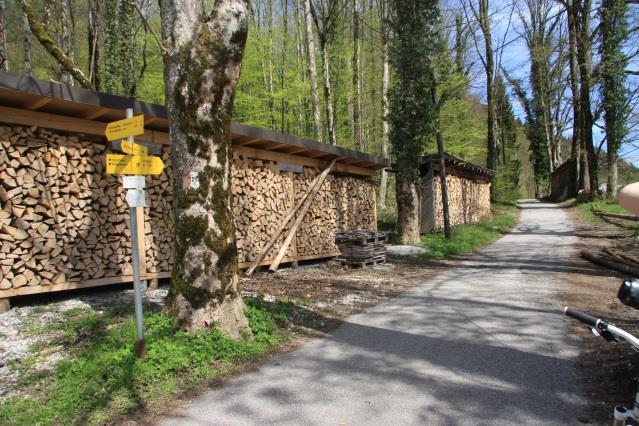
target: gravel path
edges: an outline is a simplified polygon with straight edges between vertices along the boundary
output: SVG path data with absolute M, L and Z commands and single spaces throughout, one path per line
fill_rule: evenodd
M 560 313 L 561 305 L 559 294 L 562 265 L 573 249 L 572 226 L 564 211 L 547 204 L 524 200 L 520 223 L 512 232 L 457 267 L 452 268 L 386 304 L 347 318 L 344 325 L 324 339 L 315 340 L 295 351 L 204 395 L 177 417 L 164 420 L 161 424 L 313 424 L 324 425 L 399 424 L 573 424 L 587 411 L 573 370 L 578 341 L 569 333 Z

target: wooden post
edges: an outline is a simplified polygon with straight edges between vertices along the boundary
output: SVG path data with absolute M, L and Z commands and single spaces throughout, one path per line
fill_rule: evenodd
M 4 298 L 0 299 L 0 314 L 3 313 L 8 312 L 10 309 L 10 299 L 8 298 Z
M 293 172 L 287 172 L 287 175 L 290 179 L 290 184 L 288 188 L 288 195 L 293 205 L 295 201 L 295 195 L 294 176 Z M 293 239 L 291 243 L 291 256 L 295 258 L 298 256 L 297 249 L 297 234 Z M 296 270 L 298 269 L 298 261 L 296 260 L 291 263 L 292 268 Z
M 157 289 L 159 284 L 159 280 L 156 278 L 154 278 L 149 281 L 149 288 L 152 289 Z
M 140 264 L 140 276 L 145 277 L 147 272 L 146 263 L 146 252 L 145 229 L 145 220 L 144 207 L 137 207 L 137 233 L 138 249 Z M 146 289 L 148 284 L 147 280 L 143 279 L 141 282 L 143 290 Z

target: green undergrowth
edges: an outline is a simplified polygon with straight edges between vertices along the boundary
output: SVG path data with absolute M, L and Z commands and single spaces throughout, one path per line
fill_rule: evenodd
M 141 359 L 137 358 L 133 350 L 134 332 L 134 318 L 128 313 L 122 316 L 109 312 L 82 310 L 65 313 L 63 321 L 28 330 L 33 333 L 57 332 L 58 339 L 51 345 L 65 351 L 68 355 L 49 372 L 38 372 L 36 368 L 42 348 L 34 347 L 31 354 L 11 367 L 21 372 L 24 395 L 13 397 L 0 406 L 0 424 L 98 424 L 109 423 L 141 407 L 157 407 L 178 393 L 215 378 L 238 371 L 244 363 L 261 356 L 292 335 L 283 329 L 293 309 L 292 303 L 268 303 L 258 299 L 245 299 L 247 316 L 254 336 L 252 340 L 234 341 L 215 329 L 192 333 L 177 331 L 173 328 L 172 318 L 160 312 L 145 313 L 146 356 Z
M 629 214 L 631 213 L 619 205 L 615 200 L 602 199 L 585 202 L 577 202 L 576 206 L 578 210 L 580 218 L 590 221 L 603 221 L 603 218 L 594 214 L 593 210 L 611 213 L 616 213 Z
M 429 260 L 441 260 L 456 255 L 470 253 L 488 244 L 502 236 L 514 225 L 515 221 L 516 204 L 513 202 L 494 202 L 492 205 L 493 215 L 478 224 L 460 225 L 452 228 L 452 238 L 446 239 L 442 233 L 435 233 L 422 235 L 421 240 L 421 245 L 431 249 L 421 256 Z
M 639 235 L 639 222 L 629 221 L 621 219 L 617 219 L 595 215 L 592 211 L 599 211 L 609 213 L 631 214 L 630 212 L 619 205 L 615 200 L 605 199 L 596 200 L 585 202 L 577 202 L 576 206 L 579 218 L 582 220 L 593 223 L 602 223 L 600 222 L 610 223 L 622 228 L 626 229 L 634 233 L 634 235 Z

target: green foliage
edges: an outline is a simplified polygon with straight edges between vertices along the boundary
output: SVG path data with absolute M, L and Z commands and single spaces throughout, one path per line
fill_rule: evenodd
M 66 314 L 64 323 L 53 327 L 64 330 L 59 343 L 69 349 L 68 360 L 60 362 L 52 373 L 44 375 L 33 370 L 36 360 L 35 354 L 27 358 L 13 368 L 21 368 L 26 376 L 24 380 L 28 396 L 11 398 L 0 407 L 0 424 L 45 424 L 100 423 L 111 421 L 145 404 L 160 402 L 178 390 L 185 389 L 204 380 L 233 371 L 238 362 L 263 354 L 285 337 L 277 328 L 278 324 L 286 324 L 293 305 L 282 303 L 272 306 L 261 300 L 248 299 L 246 313 L 255 339 L 247 341 L 234 341 L 215 329 L 192 333 L 175 331 L 171 317 L 161 313 L 149 313 L 145 315 L 146 342 L 146 356 L 138 360 L 133 349 L 135 330 L 132 314 L 117 318 L 108 313 L 77 311 Z
M 459 98 L 453 98 L 448 100 L 443 106 L 440 111 L 440 118 L 447 152 L 461 157 L 476 164 L 484 164 L 486 159 L 486 108 L 475 99 L 469 96 Z M 435 143 L 433 139 L 428 146 L 428 152 L 436 152 Z
M 435 109 L 431 94 L 431 85 L 434 69 L 434 60 L 440 53 L 439 49 L 440 38 L 437 32 L 440 17 L 438 2 L 433 0 L 408 1 L 404 0 L 392 0 L 391 5 L 391 25 L 393 36 L 390 52 L 390 62 L 394 71 L 394 75 L 389 92 L 389 120 L 391 128 L 389 137 L 397 178 L 406 181 L 417 181 L 419 174 L 419 167 L 426 144 L 434 129 Z
M 577 204 L 577 210 L 581 219 L 592 222 L 601 222 L 605 220 L 601 217 L 593 214 L 593 210 L 595 210 L 610 213 L 616 213 L 629 214 L 631 213 L 619 205 L 616 201 L 605 199 L 596 199 L 585 202 L 581 202 Z
M 628 57 L 624 51 L 623 44 L 627 39 L 629 32 L 627 19 L 628 7 L 625 0 L 603 0 L 600 11 L 601 17 L 601 40 L 600 51 L 601 55 L 600 70 L 602 82 L 602 95 L 605 127 L 608 149 L 617 152 L 628 132 L 627 120 L 630 110 L 628 102 L 629 90 L 626 84 L 626 75 L 625 71 L 628 64 Z
M 478 224 L 464 225 L 457 226 L 453 228 L 452 238 L 446 239 L 443 234 L 426 234 L 421 237 L 421 245 L 432 249 L 422 255 L 425 259 L 436 260 L 444 259 L 455 255 L 469 253 L 488 244 L 506 233 L 512 226 L 515 222 L 515 204 L 511 202 L 505 202 L 503 203 L 493 203 L 493 210 L 494 216 L 485 220 Z

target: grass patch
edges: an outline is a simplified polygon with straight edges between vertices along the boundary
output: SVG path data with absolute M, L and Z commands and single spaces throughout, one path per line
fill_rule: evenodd
M 515 216 L 516 204 L 513 202 L 495 202 L 493 205 L 493 216 L 477 224 L 461 225 L 457 226 L 452 229 L 452 238 L 446 239 L 442 233 L 421 235 L 421 245 L 430 248 L 430 251 L 421 255 L 429 260 L 441 260 L 455 255 L 469 253 L 493 241 L 501 236 L 509 230 L 515 222 Z
M 243 341 L 234 341 L 215 329 L 192 333 L 173 330 L 171 317 L 159 312 L 150 312 L 145 315 L 146 357 L 141 359 L 136 358 L 133 347 L 135 329 L 133 317 L 129 314 L 117 318 L 107 313 L 91 312 L 70 312 L 60 324 L 47 326 L 61 332 L 61 340 L 69 354 L 66 360 L 57 364 L 53 371 L 45 375 L 34 370 L 35 355 L 28 356 L 18 368 L 23 369 L 23 383 L 27 396 L 11 398 L 0 407 L 0 424 L 99 424 L 112 421 L 142 406 L 159 406 L 163 400 L 200 382 L 234 372 L 242 362 L 260 356 L 274 347 L 289 335 L 279 328 L 287 324 L 294 305 L 282 302 L 271 304 L 258 299 L 245 299 L 247 316 L 255 339 Z
M 593 210 L 611 213 L 631 214 L 630 212 L 619 205 L 616 201 L 608 199 L 598 199 L 598 200 L 583 202 L 577 202 L 576 207 L 578 217 L 585 222 L 589 222 L 594 224 L 599 223 L 606 223 L 613 224 L 621 228 L 631 231 L 635 236 L 639 235 L 639 223 L 637 222 L 594 215 Z
M 597 200 L 585 202 L 577 202 L 577 209 L 581 219 L 593 222 L 601 222 L 605 220 L 601 217 L 593 214 L 593 210 L 596 210 L 609 213 L 616 213 L 629 214 L 631 213 L 619 205 L 616 201 L 607 199 L 600 199 L 602 200 Z

